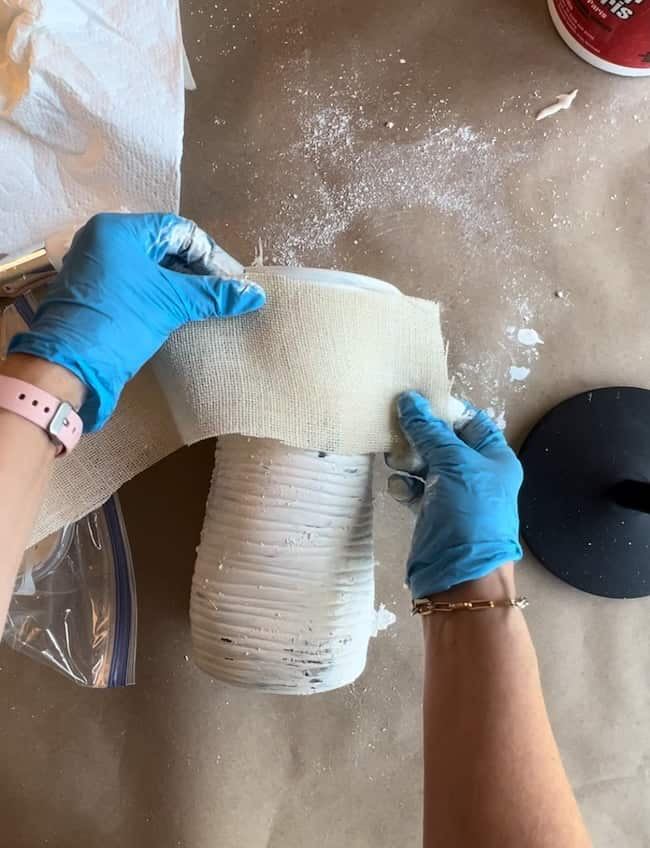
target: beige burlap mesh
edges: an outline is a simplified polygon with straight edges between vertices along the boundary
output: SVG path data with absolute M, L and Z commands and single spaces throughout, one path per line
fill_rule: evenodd
M 437 304 L 403 295 L 334 287 L 290 279 L 268 269 L 255 269 L 248 274 L 267 291 L 267 307 L 256 313 L 230 319 L 194 323 L 177 332 L 144 370 L 127 386 L 114 415 L 102 432 L 86 436 L 71 455 L 58 462 L 34 531 L 33 542 L 100 505 L 125 482 L 185 444 L 218 435 L 233 433 L 277 439 L 295 447 L 347 454 L 388 450 L 399 436 L 393 411 L 396 394 L 409 387 L 427 394 L 436 410 L 444 414 L 448 392 L 446 361 Z

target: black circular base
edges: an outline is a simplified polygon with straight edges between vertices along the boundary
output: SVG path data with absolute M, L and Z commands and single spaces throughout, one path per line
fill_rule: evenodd
M 625 387 L 612 387 L 592 390 L 568 399 L 550 411 L 529 434 L 519 454 L 525 475 L 519 502 L 522 534 L 531 551 L 549 571 L 575 587 L 593 594 L 615 598 L 630 598 L 650 595 L 650 390 Z

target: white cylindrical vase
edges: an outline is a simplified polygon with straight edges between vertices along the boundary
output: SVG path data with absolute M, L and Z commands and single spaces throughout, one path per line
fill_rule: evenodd
M 327 691 L 353 682 L 365 668 L 368 640 L 392 615 L 374 609 L 374 568 L 372 522 L 372 455 L 344 456 L 295 449 L 272 440 L 229 436 L 218 439 L 213 476 L 192 585 L 191 618 L 194 660 L 201 669 L 221 680 L 274 693 L 305 694 Z
M 353 682 L 365 668 L 369 638 L 394 621 L 394 615 L 383 608 L 375 611 L 372 506 L 372 455 L 345 456 L 296 449 L 273 440 L 230 435 L 218 439 L 213 475 L 193 580 L 190 612 L 194 660 L 200 668 L 219 680 L 273 693 L 306 694 L 328 691 Z M 315 269 L 277 268 L 280 273 L 327 285 L 359 287 L 394 295 L 400 292 L 389 284 L 359 275 Z

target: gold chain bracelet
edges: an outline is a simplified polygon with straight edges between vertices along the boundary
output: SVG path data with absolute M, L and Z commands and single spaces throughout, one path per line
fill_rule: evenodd
M 435 602 L 428 598 L 417 599 L 412 601 L 412 606 L 411 615 L 428 615 L 434 613 L 449 613 L 459 611 L 470 611 L 500 608 L 513 608 L 524 609 L 529 605 L 528 599 L 524 596 L 498 600 L 474 600 L 455 602 Z

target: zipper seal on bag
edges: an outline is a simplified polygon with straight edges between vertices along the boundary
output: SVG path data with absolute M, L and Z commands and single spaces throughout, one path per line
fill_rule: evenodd
M 135 601 L 135 588 L 130 548 L 118 499 L 115 494 L 102 507 L 106 521 L 113 554 L 115 585 L 115 615 L 113 645 L 107 687 L 112 688 L 135 684 L 135 641 L 133 637 L 137 627 L 137 610 Z

